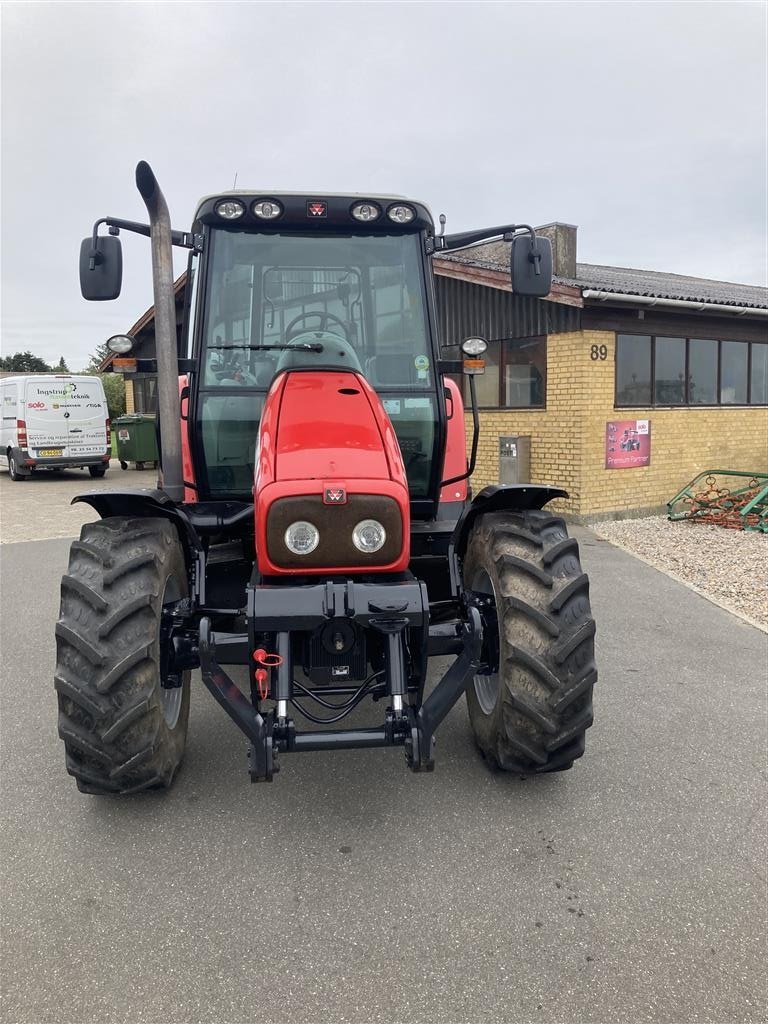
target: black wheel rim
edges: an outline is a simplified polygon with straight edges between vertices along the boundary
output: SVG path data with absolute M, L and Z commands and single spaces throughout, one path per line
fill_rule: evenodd
M 473 682 L 476 697 L 481 710 L 486 715 L 490 715 L 494 712 L 498 700 L 500 685 L 498 666 L 495 672 L 475 675 Z M 473 591 L 492 597 L 494 608 L 498 607 L 497 597 L 492 580 L 485 569 L 479 569 L 473 581 L 472 586 Z M 498 638 L 491 638 L 491 643 L 496 649 L 498 646 Z M 498 663 L 498 655 L 496 651 L 496 660 Z M 493 619 L 495 623 L 495 615 Z
M 174 729 L 178 722 L 183 698 L 183 685 L 168 686 L 169 677 L 166 670 L 162 668 L 161 673 L 160 700 L 165 722 L 170 730 Z M 166 582 L 163 597 L 161 611 L 164 617 L 168 613 L 169 609 L 181 599 L 181 590 L 177 579 L 172 575 Z M 167 665 L 167 658 L 161 650 L 160 665 Z M 170 638 L 163 635 L 165 631 L 161 629 L 161 643 L 167 643 Z

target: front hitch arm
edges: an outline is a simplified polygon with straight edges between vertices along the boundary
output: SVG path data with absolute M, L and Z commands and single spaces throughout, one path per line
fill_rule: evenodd
M 481 618 L 477 608 L 469 604 L 467 608 L 467 620 L 462 627 L 463 650 L 412 719 L 412 739 L 406 746 L 409 766 L 415 771 L 425 770 L 430 771 L 434 769 L 434 735 L 438 727 L 470 683 L 481 663 L 482 640 L 483 634 Z
M 271 781 L 276 767 L 274 763 L 272 735 L 272 719 L 261 716 L 218 663 L 216 658 L 210 619 L 204 616 L 199 623 L 199 655 L 202 679 L 204 684 L 223 709 L 250 740 L 249 753 L 251 781 Z

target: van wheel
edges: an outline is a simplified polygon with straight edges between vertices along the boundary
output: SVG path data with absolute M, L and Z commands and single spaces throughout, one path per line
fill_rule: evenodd
M 69 567 L 62 580 L 60 618 L 56 627 L 57 653 L 55 679 L 59 708 L 59 734 L 66 748 L 66 766 L 82 793 L 117 794 L 170 786 L 181 763 L 186 740 L 190 693 L 190 671 L 174 673 L 168 662 L 167 623 L 171 608 L 188 596 L 188 581 L 183 551 L 175 527 L 166 519 L 113 517 L 85 525 L 70 552 Z
M 21 482 L 28 479 L 29 474 L 21 472 L 15 457 L 12 452 L 8 451 L 8 464 L 10 479 L 17 482 Z
M 92 478 L 103 478 L 106 472 L 106 468 L 97 466 L 89 466 L 89 473 Z

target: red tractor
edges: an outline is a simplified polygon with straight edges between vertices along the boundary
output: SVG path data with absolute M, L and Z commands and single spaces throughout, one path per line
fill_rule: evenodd
M 476 744 L 490 765 L 521 775 L 565 770 L 583 753 L 596 675 L 588 583 L 563 520 L 543 508 L 565 491 L 542 485 L 491 486 L 471 498 L 466 484 L 475 464 L 479 430 L 474 385 L 486 342 L 469 338 L 463 346 L 467 360 L 444 359 L 438 338 L 431 256 L 499 236 L 511 241 L 512 288 L 519 295 L 546 296 L 551 282 L 551 246 L 528 226 L 509 226 L 438 236 L 426 206 L 397 197 L 236 191 L 202 200 L 189 233 L 172 231 L 165 201 L 149 165 L 139 163 L 135 181 L 149 211 L 149 226 L 110 217 L 98 222 L 81 247 L 80 274 L 83 297 L 102 301 L 119 295 L 122 263 L 118 232 L 129 229 L 152 237 L 157 360 L 132 360 L 130 337 L 110 339 L 129 369 L 157 373 L 161 473 L 158 490 L 104 491 L 78 496 L 101 515 L 73 544 L 62 590 L 55 683 L 68 770 L 84 793 L 128 793 L 171 784 L 184 754 L 192 669 L 247 738 L 251 780 L 271 781 L 282 753 L 349 748 L 402 747 L 413 771 L 433 769 L 435 731 L 464 691 Z M 177 338 L 171 245 L 190 249 L 184 328 Z M 366 700 L 383 702 L 377 726 L 340 728 L 340 721 Z M 467 372 L 475 427 L 467 461 L 462 397 L 451 376 Z M 453 658 L 446 672 L 427 694 L 427 666 L 434 655 Z M 245 693 L 222 666 L 242 665 Z

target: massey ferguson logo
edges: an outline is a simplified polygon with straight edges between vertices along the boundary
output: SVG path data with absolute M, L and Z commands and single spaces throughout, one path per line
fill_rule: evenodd
M 323 218 L 327 216 L 327 205 L 325 202 L 313 201 L 307 202 L 307 216 L 315 218 Z
M 346 492 L 344 488 L 325 488 L 324 495 L 324 504 L 346 504 Z

